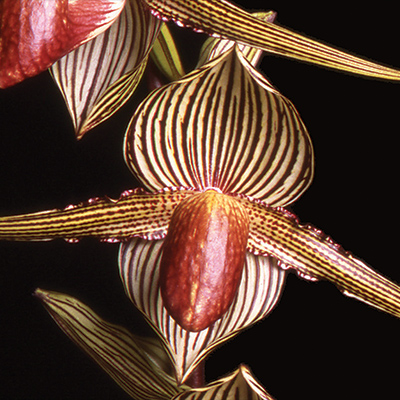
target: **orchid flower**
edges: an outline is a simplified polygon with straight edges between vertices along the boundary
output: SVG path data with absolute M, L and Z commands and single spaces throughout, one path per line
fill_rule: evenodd
M 60 327 L 71 339 L 75 343 L 100 365 L 114 380 L 127 393 L 135 400 L 167 400 L 202 399 L 215 400 L 223 398 L 233 398 L 261 400 L 273 400 L 272 396 L 267 393 L 256 380 L 246 366 L 242 365 L 234 372 L 223 378 L 204 387 L 192 388 L 187 385 L 178 385 L 171 373 L 171 368 L 167 354 L 158 340 L 135 336 L 122 327 L 109 323 L 101 318 L 90 308 L 75 298 L 59 293 L 37 289 L 35 294 L 44 304 L 50 314 Z
M 51 67 L 51 71 L 66 101 L 78 138 L 114 114 L 133 94 L 141 78 L 153 45 L 157 44 L 152 56 L 159 61 L 163 59 L 163 42 L 168 41 L 168 32 L 159 34 L 162 20 L 174 20 L 177 24 L 211 35 L 229 39 L 267 52 L 353 73 L 385 79 L 400 80 L 399 71 L 367 61 L 335 49 L 273 24 L 269 21 L 263 21 L 226 1 L 210 0 L 197 1 L 179 0 L 158 1 L 146 0 L 57 0 L 51 1 L 17 0 L 3 0 L 0 6 L 0 88 L 6 88 Z M 171 60 L 162 60 L 166 65 Z M 174 72 L 182 73 L 181 68 Z
M 120 265 L 121 274 L 127 293 L 159 333 L 172 360 L 178 382 L 184 382 L 199 362 L 214 347 L 248 325 L 265 316 L 275 304 L 282 286 L 284 271 L 292 267 L 302 277 L 313 280 L 327 279 L 333 282 L 344 292 L 397 316 L 399 312 L 399 288 L 345 251 L 315 228 L 300 225 L 294 216 L 282 208 L 299 197 L 310 184 L 313 174 L 313 156 L 311 144 L 303 123 L 293 105 L 277 91 L 254 67 L 257 57 L 251 50 L 226 42 L 206 46 L 204 58 L 207 62 L 181 79 L 151 93 L 137 109 L 126 135 L 125 154 L 128 164 L 148 191 L 127 191 L 118 201 L 94 199 L 83 205 L 28 215 L 0 218 L 0 238 L 11 240 L 44 240 L 60 237 L 73 241 L 88 235 L 111 241 L 129 241 L 121 246 Z M 221 311 L 216 305 L 221 298 L 220 289 L 207 298 L 206 312 L 213 311 L 199 328 L 186 319 L 185 313 L 175 309 L 168 289 L 175 278 L 168 278 L 169 265 L 163 261 L 161 253 L 179 247 L 173 242 L 177 236 L 187 251 L 203 256 L 179 229 L 184 225 L 189 239 L 191 228 L 227 218 L 229 228 L 219 227 L 220 236 L 235 244 L 235 237 L 248 229 L 248 237 L 244 248 L 239 247 L 239 256 L 226 256 L 237 268 L 244 252 L 246 261 L 239 274 L 240 282 L 229 283 L 229 299 Z M 187 216 L 199 200 L 207 205 L 188 223 Z M 229 217 L 228 209 L 238 209 L 238 219 Z M 216 281 L 224 285 L 229 277 L 219 274 Z M 209 204 L 216 212 L 217 218 L 205 212 Z M 193 283 L 201 287 L 208 285 L 194 276 Z M 197 312 L 191 301 L 186 302 L 186 310 Z M 191 288 L 178 291 L 182 300 Z M 233 240 L 228 234 L 238 220 L 238 228 L 233 229 Z M 197 343 L 184 349 L 181 343 Z M 158 285 L 162 268 L 166 271 Z M 199 318 L 205 315 L 200 306 Z M 204 246 L 209 247 L 212 243 L 206 241 Z M 175 344 L 179 336 L 183 342 Z M 260 286 L 265 294 L 259 295 Z M 167 286 L 162 294 L 162 284 Z
M 204 65 L 185 77 L 153 93 L 136 111 L 127 135 L 125 150 L 126 161 L 148 191 L 126 191 L 118 201 L 91 199 L 88 204 L 68 207 L 64 210 L 1 218 L 0 234 L 4 240 L 45 240 L 59 236 L 74 241 L 88 235 L 111 241 L 123 241 L 120 254 L 120 271 L 127 294 L 159 333 L 175 371 L 166 381 L 174 388 L 186 380 L 199 362 L 216 346 L 250 324 L 266 316 L 275 304 L 281 291 L 286 269 L 295 269 L 301 277 L 313 280 L 328 279 L 336 283 L 343 292 L 398 316 L 399 288 L 334 243 L 315 228 L 300 225 L 294 216 L 282 208 L 298 198 L 311 182 L 313 167 L 312 149 L 305 128 L 292 104 L 275 90 L 254 68 L 256 57 L 251 50 L 226 42 L 204 50 Z M 134 90 L 144 69 L 147 56 L 154 43 L 162 48 L 158 34 L 161 22 L 139 7 L 140 2 L 120 2 L 107 18 L 100 17 L 102 27 L 80 37 L 73 32 L 65 36 L 74 38 L 46 64 L 22 57 L 27 40 L 21 40 L 21 47 L 15 45 L 15 19 L 9 18 L 35 4 L 29 1 L 11 2 L 4 0 L 0 5 L 2 20 L 0 48 L 0 70 L 5 66 L 6 81 L 16 72 L 17 80 L 33 75 L 49 66 L 63 54 L 68 54 L 52 66 L 52 72 L 62 91 L 70 110 L 78 137 L 112 114 Z M 162 258 L 163 250 L 168 249 L 174 258 L 174 236 L 184 237 L 178 230 L 194 203 L 193 198 L 215 205 L 219 220 L 229 207 L 244 218 L 227 218 L 229 225 L 239 219 L 233 239 L 227 235 L 228 241 L 234 242 L 248 224 L 246 239 L 245 260 L 236 255 L 226 257 L 235 261 L 236 286 L 230 282 L 228 299 L 220 311 L 211 303 L 212 316 L 205 319 L 206 326 L 194 327 L 172 303 L 163 307 L 171 298 L 168 272 L 161 277 L 165 292 L 158 284 L 160 263 L 166 265 L 164 271 L 172 270 Z M 201 2 L 206 13 L 197 14 L 198 2 L 179 1 L 175 2 L 147 2 L 153 14 L 165 20 L 171 19 L 182 25 L 217 36 L 225 37 L 266 51 L 366 75 L 397 80 L 398 72 L 352 57 L 315 43 L 248 14 L 226 2 Z M 268 398 L 243 367 L 228 379 L 212 384 L 208 389 L 217 396 L 232 386 L 231 381 L 240 380 L 252 388 L 260 398 Z M 139 14 L 149 25 L 152 34 L 144 38 L 146 45 L 139 49 L 124 37 L 132 39 L 130 17 Z M 120 42 L 127 43 L 138 55 L 135 62 L 113 75 L 115 52 L 121 51 Z M 106 76 L 99 79 L 95 73 L 104 60 L 96 63 L 87 55 L 107 53 L 110 48 L 102 45 L 112 41 L 110 61 Z M 181 347 L 171 342 L 186 332 L 185 340 L 201 344 L 194 351 L 179 353 Z M 79 86 L 86 82 L 97 90 L 79 103 Z M 176 398 L 203 398 L 205 389 L 200 388 L 191 393 L 187 389 Z M 51 309 L 57 296 L 38 290 L 37 294 Z M 270 124 L 266 127 L 252 107 L 254 98 L 262 106 L 261 113 Z M 215 93 L 228 100 L 220 110 L 215 110 L 216 100 Z M 255 276 L 268 283 L 260 295 Z M 33 65 L 32 71 L 19 70 L 15 65 Z M 119 15 L 119 19 L 110 30 L 99 35 Z M 242 151 L 236 155 L 229 146 L 238 144 Z M 74 68 L 81 60 L 84 66 L 79 74 Z M 244 84 L 239 88 L 232 84 L 234 77 Z M 259 134 L 266 141 L 255 144 L 255 137 Z M 89 41 L 73 53 L 68 53 L 84 41 Z M 167 394 L 158 392 L 153 396 L 170 396 L 176 388 Z M 240 110 L 235 101 L 242 102 L 246 111 Z M 69 336 L 76 334 L 80 328 L 75 326 Z M 243 119 L 248 123 L 242 137 Z M 54 15 L 41 10 L 38 15 Z M 206 219 L 200 210 L 198 220 Z M 203 86 L 204 81 L 213 83 L 208 87 Z M 145 144 L 151 152 L 142 152 Z M 233 166 L 242 167 L 240 174 Z M 258 32 L 248 28 L 254 24 Z M 228 125 L 228 133 L 220 131 Z M 213 146 L 205 138 L 213 138 Z M 216 127 L 215 132 L 209 131 L 210 126 Z M 112 104 L 116 109 L 106 110 Z M 39 8 L 46 3 L 37 3 Z
M 138 236 L 144 239 L 157 240 L 158 244 L 134 240 L 122 246 L 120 259 L 121 273 L 127 292 L 136 305 L 147 317 L 165 340 L 165 344 L 174 361 L 178 381 L 184 381 L 210 350 L 250 324 L 266 316 L 276 303 L 284 282 L 284 271 L 277 266 L 277 260 L 266 257 L 246 256 L 247 226 L 242 227 L 245 235 L 236 260 L 220 258 L 228 265 L 237 264 L 235 274 L 228 271 L 222 276 L 214 276 L 211 282 L 204 282 L 207 286 L 214 280 L 220 283 L 212 290 L 231 292 L 222 308 L 204 320 L 204 312 L 200 309 L 191 321 L 177 323 L 169 315 L 172 307 L 162 307 L 153 312 L 155 304 L 160 303 L 157 280 L 161 247 L 173 210 L 181 201 L 183 210 L 185 201 L 204 193 L 215 204 L 222 200 L 218 218 L 224 218 L 226 204 L 236 207 L 236 200 L 206 188 L 213 188 L 221 192 L 243 192 L 248 196 L 258 195 L 259 199 L 269 199 L 272 204 L 288 204 L 300 195 L 310 184 L 313 173 L 312 147 L 307 132 L 292 104 L 282 96 L 260 75 L 246 58 L 245 52 L 255 64 L 261 53 L 246 49 L 235 49 L 233 42 L 211 42 L 206 44 L 203 54 L 204 65 L 181 80 L 166 87 L 173 97 L 179 99 L 184 92 L 190 98 L 197 87 L 201 88 L 204 79 L 209 82 L 205 87 L 207 91 L 199 94 L 206 101 L 216 101 L 209 95 L 216 91 L 226 103 L 223 111 L 205 102 L 203 106 L 211 110 L 203 125 L 196 119 L 203 115 L 203 108 L 196 108 L 201 104 L 196 102 L 193 110 L 187 109 L 187 115 L 197 116 L 194 122 L 198 131 L 176 132 L 170 128 L 160 133 L 168 140 L 191 133 L 185 141 L 193 143 L 184 152 L 192 153 L 198 146 L 198 155 L 187 166 L 188 170 L 180 172 L 180 180 L 166 182 L 162 176 L 154 177 L 152 186 L 143 182 L 146 188 L 156 193 L 152 195 L 137 191 L 125 193 L 115 205 L 119 210 L 115 223 L 123 214 L 124 202 L 133 213 L 136 208 L 139 213 L 127 217 L 139 229 L 136 233 L 124 228 L 119 232 L 100 234 L 102 239 L 112 241 Z M 109 201 L 93 200 L 85 211 L 96 207 L 98 216 L 104 211 L 107 216 Z M 175 147 L 160 163 L 179 163 L 173 154 L 182 151 Z M 128 163 L 137 156 L 130 150 L 131 140 L 128 132 L 125 151 Z M 0 228 L 0 237 L 12 239 L 11 226 L 4 220 L 4 230 Z M 220 295 L 214 299 L 210 295 L 204 307 L 211 311 L 220 301 Z M 71 235 L 64 230 L 61 236 L 72 241 L 85 235 L 80 233 Z M 78 213 L 72 224 L 82 227 L 82 214 Z M 214 229 L 216 235 L 231 234 L 222 227 Z M 208 127 L 209 120 L 216 124 L 215 137 Z M 247 279 L 238 287 L 244 266 Z M 182 344 L 188 340 L 195 343 L 190 350 Z M 209 146 L 212 142 L 220 151 L 213 154 Z M 218 244 L 217 238 L 207 238 L 213 247 Z M 222 249 L 235 247 L 235 243 L 221 244 Z M 64 215 L 77 211 L 82 209 L 70 207 Z M 158 217 L 149 215 L 151 209 L 158 210 Z M 24 239 L 39 239 L 31 232 Z M 171 108 L 168 118 L 176 116 L 176 110 Z M 88 233 L 96 236 L 94 224 Z M 51 218 L 46 221 L 54 227 L 55 220 Z M 227 229 L 237 220 L 230 218 Z M 43 233 L 48 239 L 49 231 L 44 227 Z M 187 91 L 184 82 L 190 84 L 192 89 Z M 172 255 L 178 246 L 171 245 Z M 174 100 L 165 96 L 166 104 Z M 18 224 L 17 230 L 22 233 L 22 225 Z M 196 141 L 202 137 L 203 147 Z M 151 132 L 144 125 L 142 132 Z M 164 116 L 158 115 L 157 119 L 166 120 Z M 208 328 L 223 316 L 214 327 Z M 252 157 L 245 163 L 245 156 Z M 200 225 L 209 223 L 200 220 Z M 143 210 L 139 199 L 143 199 Z M 224 172 L 233 169 L 229 175 Z M 185 115 L 182 109 L 179 115 Z M 250 147 L 255 154 L 249 152 Z

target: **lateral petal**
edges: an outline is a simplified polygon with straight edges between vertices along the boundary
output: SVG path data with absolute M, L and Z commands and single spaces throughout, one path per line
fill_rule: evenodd
M 174 208 L 186 197 L 191 196 L 194 192 L 190 190 L 165 189 L 153 194 L 146 193 L 142 190 L 125 191 L 117 201 L 107 198 L 101 198 L 91 199 L 85 203 L 69 206 L 62 210 L 57 209 L 22 215 L 0 217 L 0 240 L 31 241 L 39 241 L 63 238 L 69 241 L 76 241 L 84 237 L 95 237 L 104 241 L 117 242 L 129 239 L 136 236 L 148 239 L 157 239 L 165 237 L 170 219 Z
M 346 295 L 357 299 L 387 313 L 400 318 L 400 286 L 386 278 L 365 263 L 348 252 L 319 230 L 309 225 L 301 225 L 295 216 L 280 207 L 270 207 L 263 202 L 242 198 L 241 200 L 246 206 L 250 220 L 250 229 L 248 245 L 248 250 L 256 254 L 262 254 L 277 257 L 281 268 L 292 269 L 301 277 L 310 280 L 327 280 L 333 283 Z

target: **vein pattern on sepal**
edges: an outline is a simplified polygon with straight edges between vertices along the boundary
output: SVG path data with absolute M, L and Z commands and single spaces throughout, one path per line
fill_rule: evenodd
M 273 87 L 246 59 L 239 49 L 232 48 L 179 80 L 152 92 L 138 108 L 128 128 L 125 140 L 125 159 L 133 172 L 146 188 L 154 190 L 170 186 L 185 186 L 200 189 L 217 188 L 226 193 L 241 193 L 265 200 L 271 205 L 286 205 L 301 195 L 310 184 L 313 176 L 313 149 L 306 129 L 293 105 Z
M 231 374 L 216 381 L 203 388 L 193 389 L 182 393 L 176 396 L 173 400 L 218 400 L 222 399 L 259 400 L 275 400 L 257 381 L 245 365 L 241 365 L 238 369 Z
M 238 292 L 228 310 L 222 317 L 209 327 L 199 332 L 190 332 L 182 328 L 173 320 L 164 306 L 160 290 L 159 275 L 159 268 L 163 247 L 163 240 L 148 242 L 139 238 L 121 245 L 119 258 L 120 274 L 127 294 L 138 309 L 142 311 L 145 316 L 163 341 L 176 369 L 176 375 L 179 382 L 183 382 L 203 358 L 218 345 L 230 338 L 246 327 L 265 317 L 273 308 L 278 300 L 284 285 L 285 277 L 285 271 L 277 267 L 277 260 L 272 257 L 257 257 L 250 253 L 246 253 L 246 260 Z
M 52 74 L 66 102 L 73 122 L 77 138 L 81 138 L 85 133 L 111 116 L 131 97 L 140 81 L 147 63 L 148 54 L 160 30 L 161 22 L 152 16 L 148 10 L 144 10 L 140 0 L 128 0 L 124 9 L 119 17 L 108 30 L 62 58 L 51 67 Z

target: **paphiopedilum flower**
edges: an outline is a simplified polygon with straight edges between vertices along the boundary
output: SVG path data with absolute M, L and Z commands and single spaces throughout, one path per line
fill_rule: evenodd
M 187 135 L 188 148 L 174 149 L 153 165 L 158 169 L 161 162 L 179 165 L 185 169 L 175 181 L 167 181 L 161 176 L 152 176 L 153 185 L 145 184 L 146 188 L 156 193 L 153 198 L 139 192 L 125 194 L 118 203 L 119 208 L 125 199 L 142 198 L 151 209 L 160 207 L 160 217 L 165 218 L 165 227 L 169 226 L 173 208 L 180 203 L 181 209 L 191 211 L 185 202 L 203 193 L 215 205 L 221 200 L 220 210 L 214 221 L 219 224 L 228 205 L 239 207 L 247 214 L 240 202 L 221 193 L 242 193 L 262 199 L 270 199 L 271 204 L 285 205 L 297 198 L 310 184 L 313 173 L 313 160 L 311 143 L 305 128 L 292 104 L 275 90 L 254 68 L 245 55 L 255 64 L 260 53 L 248 48 L 235 49 L 233 42 L 216 42 L 210 41 L 203 52 L 203 62 L 210 61 L 183 79 L 167 87 L 167 91 L 172 97 L 165 97 L 162 90 L 155 92 L 156 96 L 162 95 L 166 102 L 180 107 L 179 116 L 183 116 L 185 103 L 199 88 L 201 101 L 188 104 L 187 115 L 195 118 L 196 132 L 189 125 L 186 129 L 154 131 L 156 135 L 164 136 L 163 140 L 155 139 L 161 146 L 164 140 L 174 140 Z M 212 291 L 220 292 L 206 295 L 196 306 L 194 318 L 186 322 L 174 314 L 179 324 L 170 316 L 174 306 L 165 305 L 160 297 L 159 264 L 162 250 L 169 249 L 173 258 L 178 249 L 186 246 L 162 245 L 166 229 L 152 228 L 160 224 L 160 219 L 147 218 L 146 211 L 142 209 L 138 220 L 133 213 L 129 218 L 133 224 L 145 222 L 143 234 L 132 234 L 148 240 L 136 239 L 122 246 L 120 259 L 121 273 L 127 292 L 136 305 L 148 318 L 164 339 L 174 362 L 178 381 L 185 380 L 201 359 L 214 347 L 248 325 L 264 317 L 274 306 L 282 289 L 285 272 L 277 266 L 277 260 L 269 257 L 256 257 L 246 253 L 248 228 L 244 229 L 244 242 L 240 248 L 236 242 L 220 245 L 221 251 L 214 253 L 211 268 L 218 274 L 220 259 L 227 272 L 201 283 L 201 289 L 215 281 Z M 126 142 L 126 158 L 129 163 L 148 152 L 135 153 L 142 145 L 136 145 L 128 132 Z M 226 228 L 218 225 L 214 231 L 215 238 L 208 237 L 207 242 L 212 246 L 218 246 L 218 237 L 226 234 Z M 191 158 L 196 147 L 199 154 L 185 165 L 179 163 L 179 158 L 187 151 Z M 226 258 L 227 250 L 238 248 L 237 260 Z M 187 274 L 188 293 L 196 282 L 196 277 Z M 166 120 L 176 115 L 177 109 L 171 108 L 167 119 L 159 113 L 156 118 Z M 121 240 L 120 234 L 107 234 L 103 238 L 109 240 Z M 230 225 L 238 219 L 230 218 L 227 233 L 233 232 L 233 242 L 236 232 Z M 106 201 L 94 200 L 90 207 L 106 205 Z M 168 282 L 168 287 L 174 286 L 173 280 L 166 278 L 160 281 Z M 70 236 L 62 234 L 67 239 L 78 239 L 82 234 Z M 151 146 L 150 137 L 142 137 L 143 142 Z M 218 108 L 212 104 L 222 101 L 226 104 Z M 163 297 L 167 302 L 172 296 L 167 293 Z M 80 225 L 81 214 L 73 224 Z M 186 300 L 186 311 L 193 308 Z M 151 132 L 144 125 L 142 133 Z M 232 262 L 236 263 L 236 271 L 232 270 Z M 142 105 L 147 109 L 150 99 Z M 93 224 L 90 229 L 93 234 L 96 228 Z M 204 109 L 209 109 L 208 116 L 204 115 Z M 215 124 L 215 129 L 210 128 L 209 122 Z M 142 167 L 149 169 L 146 160 Z M 193 246 L 202 238 L 196 237 Z M 220 307 L 221 298 L 225 298 L 224 304 Z M 139 148 L 132 152 L 131 145 Z M 271 18 L 274 14 L 267 14 L 266 18 Z M 172 232 L 170 238 L 178 237 Z M 209 145 L 216 146 L 213 152 Z M 133 131 L 134 120 L 129 131 Z M 150 170 L 144 174 L 150 177 Z M 202 124 L 198 118 L 205 119 Z M 187 93 L 183 99 L 181 93 Z M 213 93 L 219 94 L 219 100 Z M 183 270 L 180 276 L 186 276 Z M 72 208 L 66 212 L 79 209 Z M 185 265 L 179 262 L 184 270 Z M 123 206 L 119 212 L 123 214 Z
M 248 48 L 235 47 L 231 41 L 211 41 L 204 46 L 203 59 L 209 62 L 184 78 L 155 92 L 138 108 L 126 135 L 125 152 L 127 162 L 146 189 L 153 191 L 174 187 L 180 192 L 193 188 L 194 196 L 184 199 L 174 211 L 165 243 L 150 243 L 137 239 L 121 246 L 120 261 L 121 275 L 128 295 L 167 341 L 180 380 L 184 380 L 203 357 L 214 347 L 248 325 L 266 316 L 276 303 L 284 282 L 284 273 L 277 265 L 277 260 L 269 257 L 255 257 L 246 251 L 248 227 L 243 219 L 250 219 L 240 201 L 245 195 L 268 200 L 273 205 L 287 205 L 296 198 L 308 187 L 313 175 L 313 157 L 311 144 L 306 130 L 292 104 L 277 92 L 245 57 L 246 53 L 255 65 L 260 54 Z M 197 269 L 198 264 L 209 267 Z M 185 261 L 191 253 L 189 264 Z
M 29 215 L 0 218 L 0 238 L 15 240 L 43 240 L 59 237 L 74 241 L 86 236 L 94 236 L 104 240 L 121 241 L 139 238 L 122 245 L 120 261 L 121 272 L 127 292 L 135 303 L 147 316 L 164 340 L 175 367 L 178 381 L 184 381 L 194 367 L 210 349 L 245 326 L 265 316 L 275 303 L 283 283 L 284 270 L 291 267 L 304 277 L 331 280 L 344 292 L 399 317 L 400 288 L 381 276 L 359 260 L 347 253 L 316 229 L 300 225 L 295 217 L 281 207 L 297 199 L 311 182 L 313 166 L 312 148 L 303 124 L 292 104 L 275 90 L 245 57 L 247 50 L 225 43 L 208 55 L 209 61 L 191 74 L 152 93 L 139 107 L 132 121 L 126 137 L 126 160 L 149 191 L 127 191 L 118 201 L 94 199 L 83 205 Z M 209 296 L 214 303 L 207 303 L 206 313 L 211 310 L 212 318 L 206 317 L 206 327 L 192 327 L 184 312 L 174 309 L 174 305 L 163 306 L 171 299 L 168 290 L 161 296 L 158 282 L 162 240 L 168 234 L 172 240 L 163 247 L 174 253 L 174 235 L 184 240 L 185 233 L 178 232 L 182 220 L 189 229 L 200 222 L 228 220 L 227 229 L 222 222 L 213 236 L 218 241 L 218 232 L 235 248 L 235 241 L 229 238 L 231 218 L 226 216 L 233 207 L 248 220 L 246 248 L 239 249 L 246 259 L 238 289 L 228 286 L 230 304 L 215 312 L 222 291 L 217 290 Z M 189 215 L 194 201 L 203 200 L 217 211 L 216 216 L 201 211 L 191 224 L 183 214 Z M 192 288 L 177 287 L 181 297 L 206 284 L 194 276 Z M 217 281 L 224 285 L 232 267 L 227 264 L 228 275 L 219 273 Z M 198 254 L 188 239 L 187 249 L 193 261 Z M 186 301 L 186 310 L 195 311 L 192 303 Z M 206 248 L 212 248 L 212 242 L 205 241 Z M 236 231 L 241 232 L 241 216 Z M 167 261 L 166 271 L 172 271 Z
M 124 328 L 108 322 L 99 317 L 94 311 L 80 301 L 70 296 L 64 294 L 37 289 L 35 294 L 43 303 L 50 314 L 60 327 L 78 347 L 84 351 L 129 395 L 136 400 L 167 400 L 202 399 L 215 400 L 223 398 L 239 398 L 243 400 L 273 400 L 272 396 L 267 393 L 255 379 L 248 368 L 242 364 L 235 372 L 204 387 L 192 388 L 186 385 L 178 385 L 174 377 L 167 354 L 158 340 L 139 337 L 132 334 Z
M 226 1 L 212 0 L 195 1 L 181 0 L 156 1 L 150 0 L 57 0 L 39 2 L 34 0 L 3 0 L 0 5 L 0 88 L 9 87 L 50 67 L 53 75 L 64 97 L 71 115 L 77 137 L 81 137 L 88 131 L 109 117 L 123 105 L 133 93 L 142 76 L 150 51 L 156 41 L 157 45 L 153 52 L 154 59 L 168 64 L 170 58 L 163 59 L 163 45 L 168 32 L 159 34 L 162 20 L 172 20 L 180 25 L 215 36 L 226 38 L 272 53 L 354 73 L 385 79 L 400 80 L 400 75 L 398 71 L 361 59 L 317 42 L 266 21 L 261 20 Z M 182 70 L 178 69 L 175 73 L 180 74 Z

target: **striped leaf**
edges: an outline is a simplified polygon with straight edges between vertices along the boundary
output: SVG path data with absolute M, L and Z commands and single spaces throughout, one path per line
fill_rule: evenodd
M 138 339 L 122 327 L 107 322 L 102 319 L 88 307 L 73 297 L 59 293 L 37 289 L 35 294 L 44 304 L 49 313 L 60 327 L 76 345 L 86 352 L 92 359 L 100 365 L 111 378 L 135 400 L 169 400 L 181 390 L 177 388 L 176 381 L 150 360 L 141 345 L 142 339 Z
M 268 257 L 257 257 L 247 252 L 245 266 L 237 295 L 226 314 L 209 327 L 199 332 L 190 332 L 183 329 L 171 318 L 164 306 L 160 292 L 159 275 L 159 266 L 162 253 L 163 240 L 149 242 L 141 239 L 135 239 L 127 243 L 121 245 L 119 259 L 120 273 L 126 292 L 137 308 L 141 310 L 164 342 L 176 369 L 176 375 L 179 382 L 183 382 L 203 358 L 215 347 L 233 336 L 243 329 L 266 316 L 276 304 L 284 284 L 285 272 L 277 267 L 276 259 Z
M 186 26 L 198 31 L 228 39 L 260 49 L 264 51 L 316 64 L 322 66 L 362 75 L 393 80 L 400 80 L 400 71 L 365 60 L 323 44 L 282 27 L 260 20 L 243 10 L 226 1 L 214 0 L 144 0 L 152 11 L 154 15 L 165 20 L 173 20 L 181 26 Z
M 242 364 L 235 372 L 203 388 L 193 389 L 182 393 L 176 396 L 173 400 L 237 400 L 273 400 L 273 397 L 268 394 L 265 390 L 256 380 L 252 375 L 249 369 Z
M 255 70 L 239 49 L 232 48 L 180 80 L 152 92 L 138 108 L 127 131 L 125 141 L 125 159 L 135 175 L 150 191 L 172 186 L 194 187 L 201 190 L 211 187 L 218 188 L 225 193 L 240 193 L 262 199 L 273 205 L 284 205 L 293 201 L 303 193 L 311 182 L 313 174 L 313 151 L 309 136 L 297 112 L 291 102 L 277 92 L 264 77 Z
M 128 0 L 124 9 L 117 21 L 105 32 L 76 50 L 68 54 L 52 66 L 51 72 L 62 93 L 68 107 L 74 126 L 77 137 L 81 138 L 85 133 L 111 116 L 126 102 L 133 93 L 143 74 L 147 61 L 148 54 L 161 26 L 161 22 L 152 16 L 148 11 L 144 11 L 140 0 Z
M 167 25 L 163 23 L 160 32 L 155 41 L 152 50 L 150 54 L 155 64 L 165 77 L 170 81 L 178 80 L 185 74 L 183 66 L 173 37 Z
M 128 239 L 136 236 L 148 239 L 158 239 L 165 236 L 173 210 L 183 199 L 196 193 L 190 190 L 177 189 L 173 190 L 163 190 L 153 194 L 147 193 L 141 190 L 125 191 L 118 200 L 104 199 L 92 199 L 87 202 L 74 206 L 69 206 L 63 210 L 58 209 L 35 213 L 16 216 L 0 217 L 0 240 L 48 240 L 58 238 L 63 238 L 70 241 L 75 241 L 88 236 L 98 238 L 105 241 L 115 242 Z
M 0 88 L 11 86 L 29 77 L 34 76 L 50 67 L 57 60 L 72 50 L 103 32 L 112 24 L 121 12 L 125 5 L 125 0 L 54 0 L 48 1 L 26 0 L 2 0 L 0 4 Z

